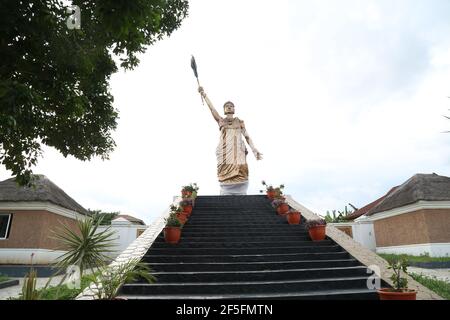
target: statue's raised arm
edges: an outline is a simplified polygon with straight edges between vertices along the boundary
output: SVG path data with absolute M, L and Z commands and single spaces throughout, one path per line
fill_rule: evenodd
M 200 86 L 198 90 L 201 95 L 206 102 L 215 120 L 219 123 L 220 120 L 222 120 L 222 118 L 214 107 L 212 103 L 206 94 L 203 88 L 203 87 Z

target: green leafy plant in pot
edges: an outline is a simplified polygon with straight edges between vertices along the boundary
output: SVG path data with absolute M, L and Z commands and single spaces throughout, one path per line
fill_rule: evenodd
M 310 236 L 313 241 L 320 241 L 325 240 L 326 236 L 326 221 L 323 219 L 318 219 L 314 220 L 307 220 L 305 224 L 305 227 L 308 231 Z
M 164 229 L 165 242 L 172 244 L 176 244 L 179 242 L 181 235 L 181 229 L 182 225 L 179 220 L 177 216 L 174 212 L 171 212 L 168 218 L 165 219 L 166 223 L 166 227 Z
M 193 198 L 197 197 L 197 195 L 199 188 L 197 184 L 196 183 L 192 183 L 190 184 L 182 187 L 181 193 L 183 198 Z
M 283 184 L 276 188 L 271 185 L 268 185 L 263 179 L 262 184 L 266 189 L 265 191 L 267 196 L 270 200 L 273 200 L 278 197 L 281 197 L 283 193 L 284 186 Z M 260 189 L 260 193 L 264 193 L 264 191 Z
M 188 218 L 188 214 L 184 212 L 182 208 L 178 206 L 171 205 L 170 209 L 170 213 L 171 215 L 175 215 L 181 224 L 182 225 L 183 225 L 187 222 Z
M 389 265 L 388 269 L 393 270 L 393 274 L 390 278 L 393 284 L 393 288 L 384 288 L 377 291 L 381 300 L 416 300 L 417 291 L 413 290 L 408 290 L 408 281 L 406 277 L 402 277 L 402 273 L 407 274 L 408 261 L 403 258 L 401 259 L 392 259 L 388 260 Z
M 193 199 L 183 199 L 179 204 L 179 205 L 182 210 L 187 216 L 188 217 L 192 214 L 193 206 Z
M 289 207 L 286 203 L 282 198 L 278 198 L 271 202 L 272 207 L 276 209 L 278 214 L 281 215 L 286 215 L 289 211 Z

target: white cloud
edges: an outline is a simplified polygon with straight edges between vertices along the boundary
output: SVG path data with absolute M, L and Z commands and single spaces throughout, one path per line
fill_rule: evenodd
M 251 182 L 250 191 L 257 194 L 262 178 L 275 184 L 285 183 L 288 191 L 307 207 L 320 212 L 341 208 L 349 202 L 361 207 L 418 172 L 450 175 L 450 136 L 440 133 L 450 129 L 450 123 L 443 116 L 450 107 L 450 51 L 448 9 L 449 1 L 217 1 L 191 1 L 190 16 L 173 36 L 148 49 L 139 67 L 131 72 L 121 72 L 113 76 L 111 86 L 120 115 L 119 126 L 115 134 L 117 148 L 108 162 L 97 160 L 87 163 L 64 158 L 53 150 L 47 150 L 35 171 L 46 174 L 85 207 L 122 211 L 150 221 L 166 207 L 184 183 L 199 182 L 201 194 L 217 194 L 215 151 L 219 132 L 206 106 L 202 106 L 189 62 L 191 54 L 195 54 L 199 66 L 200 80 L 220 112 L 224 101 L 231 100 L 236 103 L 237 116 L 243 119 L 256 145 L 265 156 L 265 160 L 258 163 L 249 155 Z M 8 175 L 3 169 L 1 176 L 7 179 Z

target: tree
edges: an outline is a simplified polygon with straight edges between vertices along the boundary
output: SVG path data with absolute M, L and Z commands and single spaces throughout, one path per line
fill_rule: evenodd
M 104 212 L 100 210 L 94 210 L 88 209 L 88 212 L 92 219 L 93 219 L 94 223 L 100 220 L 101 221 L 101 225 L 111 225 L 112 220 L 116 218 L 120 213 L 121 212 Z
M 66 157 L 70 155 L 84 162 L 96 156 L 106 159 L 115 146 L 111 133 L 117 126 L 118 113 L 112 105 L 113 99 L 108 87 L 109 77 L 119 69 L 115 61 L 120 61 L 120 67 L 131 70 L 139 64 L 138 54 L 145 52 L 146 48 L 179 28 L 188 11 L 188 0 L 73 0 L 71 4 L 79 6 L 81 15 L 81 29 L 69 29 L 68 20 L 73 12 L 67 11 L 68 1 L 56 0 L 35 0 L 27 1 L 5 0 L 0 3 L 0 162 L 15 175 L 20 184 L 30 184 L 33 168 L 42 152 L 42 145 L 54 147 Z
M 98 230 L 102 222 L 102 218 L 95 220 L 91 218 L 77 221 L 77 225 L 75 230 L 63 224 L 58 230 L 52 230 L 53 235 L 52 238 L 59 241 L 61 250 L 66 252 L 60 256 L 55 264 L 58 268 L 65 269 L 72 265 L 78 266 L 80 270 L 80 278 L 85 270 L 90 268 L 99 269 L 107 263 L 112 258 L 107 254 L 114 253 L 114 248 L 115 232 L 109 227 L 103 230 Z

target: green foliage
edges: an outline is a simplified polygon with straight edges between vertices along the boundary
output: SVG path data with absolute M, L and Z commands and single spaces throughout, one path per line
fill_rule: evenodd
M 25 276 L 21 294 L 21 300 L 39 300 L 39 294 L 36 288 L 37 274 L 36 270 L 33 269 Z
M 151 269 L 145 264 L 139 262 L 139 260 L 135 259 L 119 265 L 104 267 L 101 268 L 100 272 L 96 275 L 89 276 L 89 278 L 95 285 L 96 289 L 96 298 L 110 300 L 115 298 L 121 286 L 125 283 L 133 282 L 137 280 L 144 280 L 149 283 L 153 283 L 156 279 L 151 274 Z
M 276 193 L 276 197 L 279 197 L 283 195 L 283 191 L 285 187 L 284 184 L 282 184 L 278 187 L 274 187 L 273 185 L 268 185 L 263 179 L 262 184 L 266 189 L 265 191 L 261 190 L 260 189 L 260 193 L 269 192 L 275 191 Z
M 83 276 L 83 271 L 88 268 L 98 268 L 107 263 L 111 259 L 106 255 L 112 252 L 114 238 L 113 237 L 114 233 L 109 227 L 99 232 L 98 228 L 102 222 L 102 218 L 96 221 L 92 219 L 89 218 L 77 221 L 77 230 L 74 231 L 65 225 L 53 232 L 53 238 L 61 242 L 61 249 L 67 252 L 60 256 L 55 266 L 64 269 L 72 265 L 77 265 L 80 269 L 80 276 Z
M 421 284 L 447 300 L 450 300 L 450 283 L 443 281 L 439 280 L 435 277 L 428 277 L 421 275 L 416 274 L 411 272 L 410 276 L 415 280 Z
M 408 260 L 410 263 L 419 262 L 450 262 L 450 257 L 430 257 L 429 254 L 423 254 L 419 256 L 415 256 L 403 254 L 398 255 L 392 254 L 378 254 L 386 260 L 400 259 L 404 259 Z
M 197 184 L 198 183 L 192 183 L 190 184 L 182 187 L 182 191 L 185 191 L 195 193 L 193 192 L 198 193 L 199 188 Z
M 390 278 L 393 283 L 394 289 L 397 291 L 403 291 L 407 289 L 407 286 L 408 282 L 407 278 L 401 276 L 403 271 L 403 273 L 407 274 L 408 261 L 405 259 L 390 259 L 392 260 L 387 260 L 389 264 L 388 270 L 389 269 L 393 270 L 393 274 Z
M 0 163 L 13 173 L 20 184 L 31 184 L 32 168 L 41 154 L 42 145 L 54 147 L 66 157 L 70 155 L 84 162 L 98 156 L 106 160 L 115 146 L 111 133 L 117 126 L 118 111 L 113 108 L 113 100 L 108 83 L 112 74 L 119 69 L 115 61 L 120 61 L 120 66 L 126 69 L 134 69 L 139 63 L 137 55 L 146 52 L 146 47 L 167 36 L 180 27 L 182 21 L 188 14 L 188 0 L 75 0 L 71 1 L 49 0 L 12 1 L 0 1 Z M 70 3 L 79 6 L 81 13 L 81 29 L 71 29 L 67 28 L 67 7 Z
M 100 210 L 93 210 L 89 209 L 88 212 L 95 223 L 99 220 L 101 221 L 101 225 L 111 225 L 111 221 L 117 217 L 120 213 L 121 212 L 104 212 Z
M 348 210 L 347 206 L 346 205 L 343 211 L 339 211 L 333 210 L 332 211 L 331 215 L 329 211 L 327 211 L 325 218 L 326 222 L 329 223 L 337 223 L 349 221 L 346 218 L 346 217 L 354 212 L 353 210 Z M 354 208 L 351 204 L 348 204 Z M 336 213 L 337 211 L 337 215 Z
M 35 289 L 34 293 L 36 298 L 35 300 L 71 300 L 77 297 L 85 288 L 89 286 L 91 282 L 91 278 L 87 276 L 83 276 L 81 279 L 81 284 L 80 288 L 70 288 L 66 285 L 62 284 L 55 286 L 48 286 L 48 284 L 44 287 L 39 289 Z M 18 298 L 12 298 L 9 300 L 26 300 L 22 292 Z
M 3 282 L 10 280 L 8 279 L 10 278 L 4 275 L 0 274 L 0 283 Z
M 174 211 L 172 210 L 168 218 L 165 219 L 166 225 L 166 227 L 182 227 L 182 226 L 178 218 L 177 217 L 177 211 Z
M 42 290 L 38 290 L 36 286 L 37 280 L 37 271 L 33 268 L 31 268 L 29 273 L 27 273 L 24 279 L 22 290 L 19 296 L 18 300 L 41 300 L 42 298 L 42 293 L 48 286 L 52 278 L 50 278 Z

